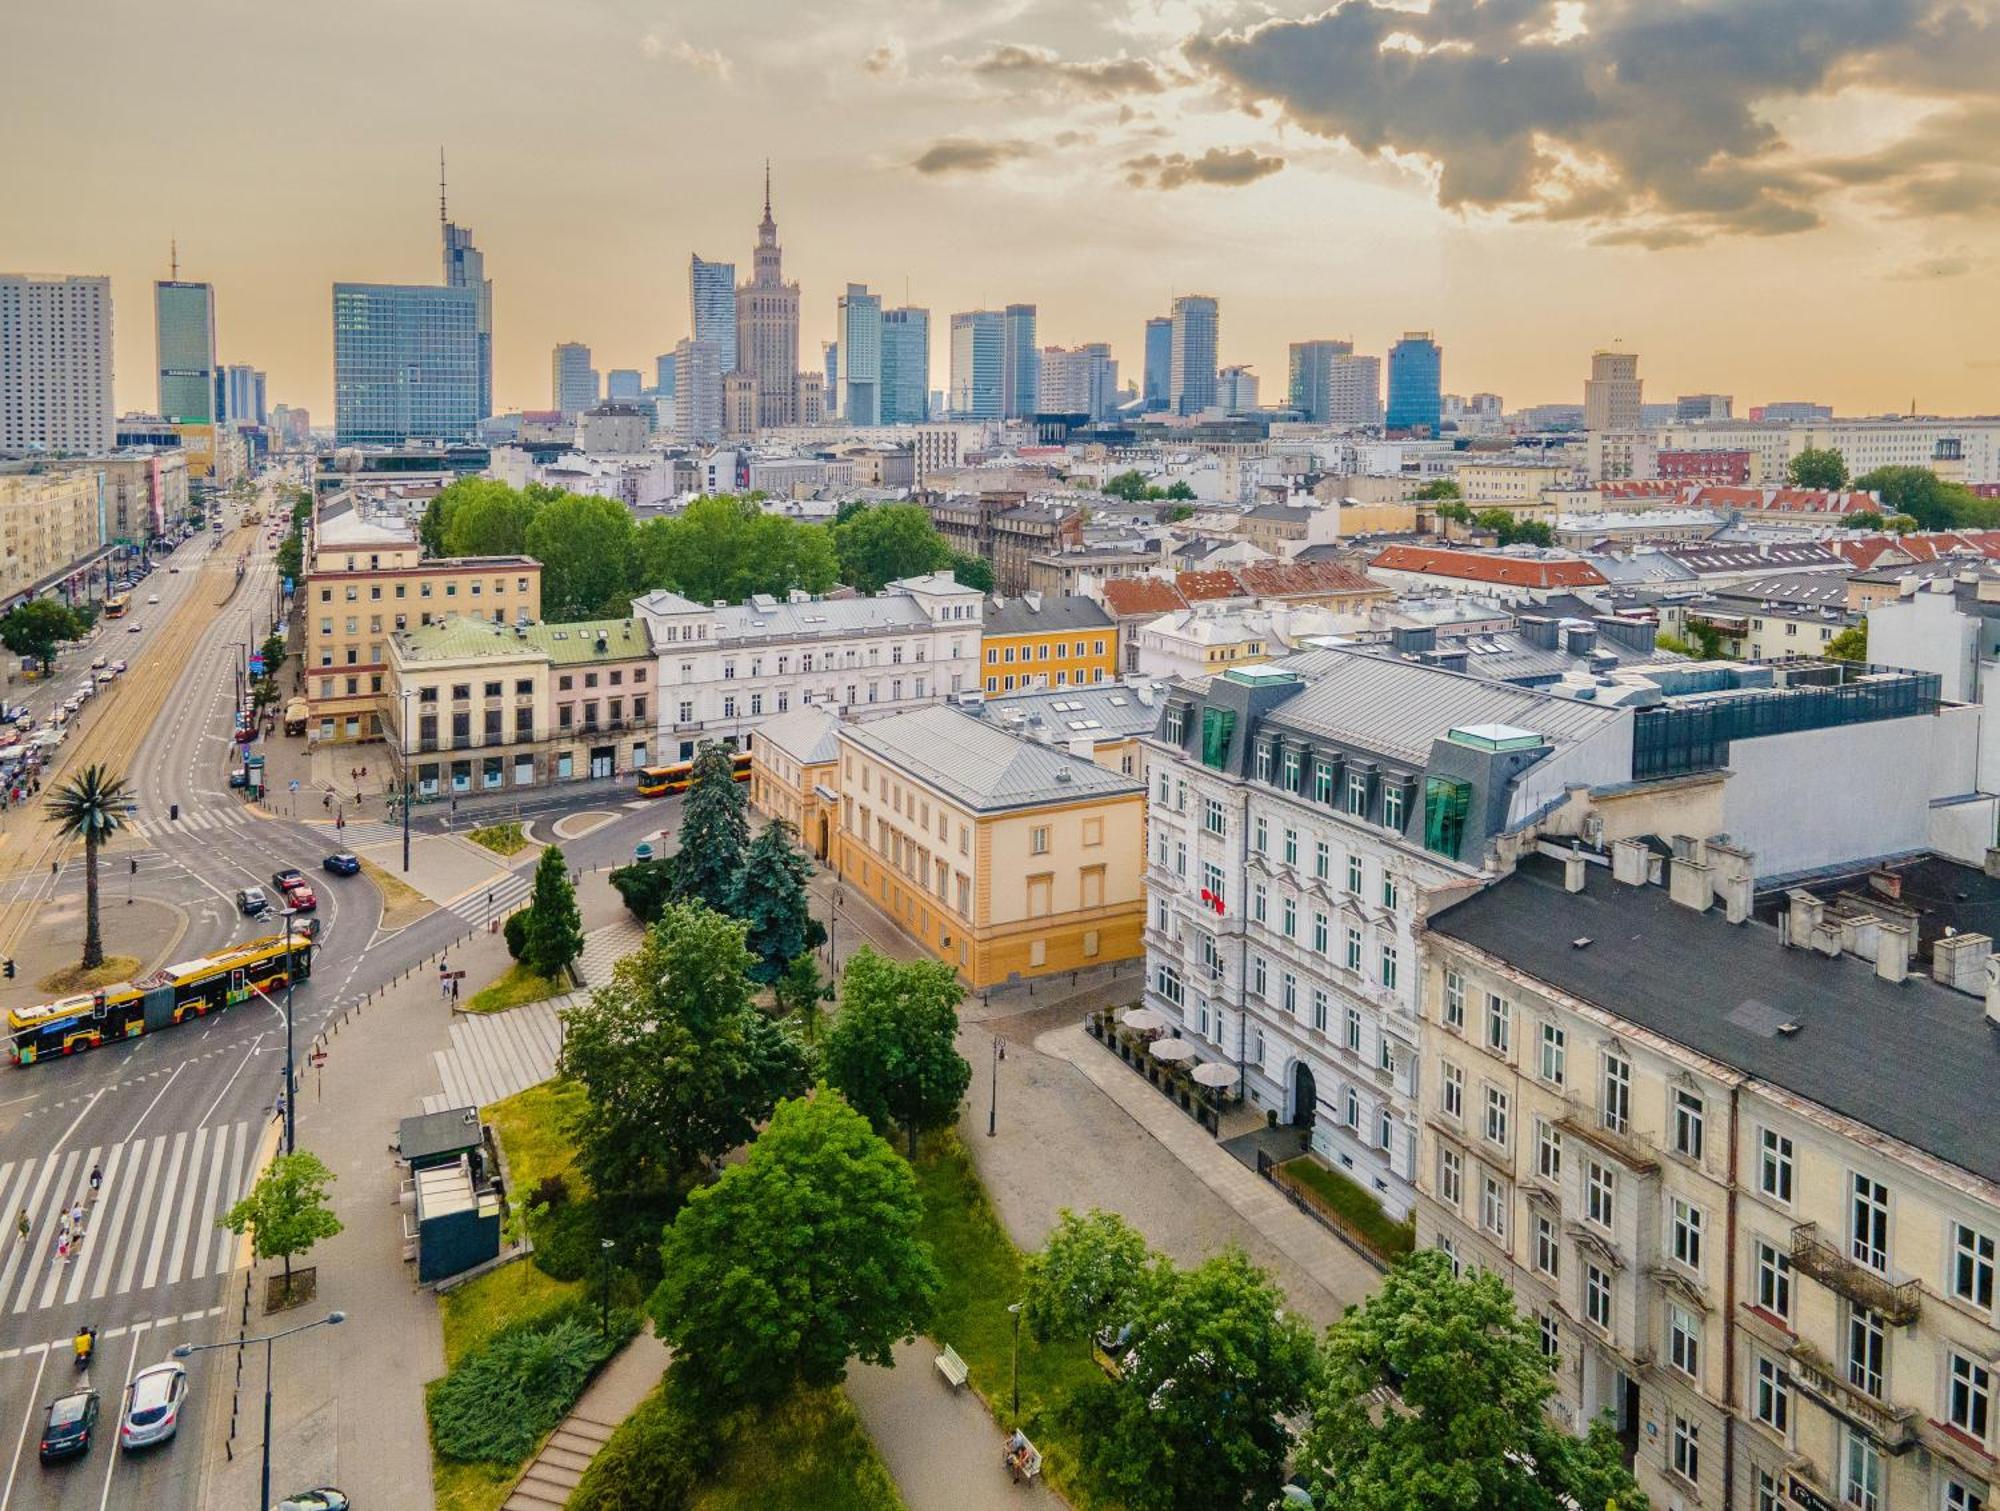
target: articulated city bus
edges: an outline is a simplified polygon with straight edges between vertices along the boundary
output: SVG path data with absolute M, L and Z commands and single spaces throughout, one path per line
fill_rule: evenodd
M 642 767 L 636 772 L 636 791 L 638 796 L 647 798 L 686 792 L 692 782 L 693 761 L 683 761 L 667 765 Z M 751 755 L 747 752 L 733 752 L 732 758 L 734 780 L 747 783 L 751 775 Z
M 285 936 L 260 938 L 154 972 L 136 982 L 123 982 L 38 1006 L 8 1011 L 7 1057 L 23 1067 L 49 1057 L 69 1055 L 173 1025 L 247 999 L 255 986 L 269 989 L 286 985 L 289 977 L 302 981 L 310 978 L 313 947 L 307 933 L 292 933 L 289 953 Z
M 120 593 L 105 599 L 103 612 L 105 618 L 124 618 L 129 606 L 129 594 Z

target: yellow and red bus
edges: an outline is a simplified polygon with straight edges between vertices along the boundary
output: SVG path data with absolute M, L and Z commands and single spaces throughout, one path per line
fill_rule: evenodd
M 678 794 L 687 791 L 692 782 L 693 761 L 683 761 L 667 765 L 640 767 L 636 773 L 636 791 L 638 796 L 648 798 Z M 748 782 L 751 775 L 751 755 L 747 752 L 731 752 L 734 781 Z
M 124 617 L 129 607 L 129 594 L 121 593 L 108 597 L 105 601 L 103 611 L 104 617 L 114 619 Z

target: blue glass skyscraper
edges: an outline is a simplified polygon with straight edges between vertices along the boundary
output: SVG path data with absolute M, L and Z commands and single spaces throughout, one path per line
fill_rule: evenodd
M 1037 344 L 1037 308 L 1031 304 L 1009 304 L 1003 312 L 1003 331 L 1002 376 L 1004 417 L 1010 419 L 1032 418 L 1039 409 L 1040 385 L 1039 348 Z
M 882 312 L 881 359 L 881 424 L 919 424 L 929 419 L 929 310 L 905 306 Z
M 949 410 L 955 419 L 1001 419 L 1003 412 L 1004 331 L 1002 311 L 983 310 L 956 313 L 951 316 L 950 386 Z
M 1441 349 L 1428 331 L 1409 332 L 1389 350 L 1385 427 L 1390 431 L 1424 429 L 1433 437 L 1438 433 L 1441 419 Z
M 709 262 L 697 255 L 690 259 L 690 302 L 693 340 L 715 346 L 724 372 L 735 369 L 738 346 L 736 284 L 734 263 Z
M 1171 388 L 1172 320 L 1168 317 L 1157 317 L 1146 321 L 1144 339 L 1143 384 L 1143 409 L 1147 412 L 1163 411 L 1168 408 Z
M 396 444 L 412 439 L 463 439 L 475 434 L 479 417 L 479 326 L 481 291 L 473 288 L 335 283 L 332 295 L 336 440 L 340 442 Z

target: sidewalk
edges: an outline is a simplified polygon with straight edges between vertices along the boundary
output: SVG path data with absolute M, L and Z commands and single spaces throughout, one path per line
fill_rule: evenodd
M 999 1461 L 1003 1430 L 971 1390 L 953 1390 L 934 1367 L 937 1345 L 922 1338 L 895 1346 L 895 1368 L 856 1364 L 850 1370 L 845 1388 L 910 1511 L 1009 1511 L 1026 1506 L 1051 1511 L 1066 1504 L 1039 1481 L 1016 1486 Z
M 671 1356 L 665 1344 L 649 1331 L 642 1331 L 603 1369 L 525 1471 L 518 1485 L 503 1504 L 502 1511 L 559 1511 L 582 1478 L 583 1472 L 615 1430 L 660 1382 Z

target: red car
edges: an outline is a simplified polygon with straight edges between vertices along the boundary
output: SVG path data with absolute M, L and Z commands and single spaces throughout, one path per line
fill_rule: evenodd
M 302 877 L 282 884 L 281 889 L 286 901 L 294 910 L 309 912 L 316 910 L 316 896 L 309 884 Z

